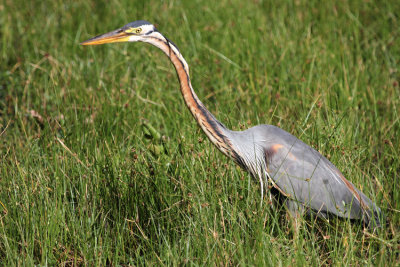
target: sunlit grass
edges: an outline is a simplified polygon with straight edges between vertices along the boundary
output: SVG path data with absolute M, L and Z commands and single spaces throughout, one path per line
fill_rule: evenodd
M 217 3 L 206 1 L 107 1 L 8 1 L 0 2 L 0 262 L 7 264 L 50 264 L 125 265 L 141 264 L 256 265 L 398 265 L 400 229 L 399 157 L 400 121 L 399 63 L 400 59 L 398 1 L 343 1 L 328 4 L 317 1 L 221 1 Z M 283 206 L 269 204 L 266 198 L 261 206 L 259 184 L 216 150 L 198 127 L 183 102 L 173 68 L 161 51 L 144 44 L 117 44 L 87 48 L 79 46 L 80 41 L 117 28 L 135 19 L 145 19 L 155 23 L 160 31 L 176 43 L 189 63 L 194 88 L 207 107 L 226 125 L 237 130 L 263 123 L 274 124 L 302 139 L 328 157 L 347 177 L 379 205 L 387 217 L 388 224 L 376 232 L 365 231 L 359 223 L 343 220 L 319 221 L 304 219 L 296 236 Z M 151 136 L 150 126 L 161 136 Z

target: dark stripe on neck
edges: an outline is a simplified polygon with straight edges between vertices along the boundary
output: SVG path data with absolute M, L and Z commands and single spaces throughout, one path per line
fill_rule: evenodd
M 212 129 L 212 131 L 206 128 L 208 133 L 214 136 L 217 142 L 222 142 L 230 149 L 227 152 L 234 160 L 240 167 L 246 169 L 244 161 L 240 155 L 233 148 L 231 143 L 227 137 L 223 133 L 220 129 L 227 129 L 225 125 L 218 121 L 208 109 L 204 105 L 198 98 L 193 89 L 191 85 L 189 74 L 186 70 L 185 65 L 177 54 L 171 46 L 171 45 L 179 51 L 177 47 L 173 42 L 166 38 L 163 40 L 155 37 L 151 37 L 165 44 L 169 49 L 169 56 L 171 59 L 171 51 L 181 65 L 183 69 L 186 76 L 186 80 L 191 99 L 193 99 L 193 101 L 203 117 Z M 186 104 L 189 108 L 192 114 L 195 118 L 198 124 L 201 126 L 200 119 L 196 118 L 195 114 L 193 114 L 188 102 L 184 99 Z M 224 150 L 218 143 L 214 143 L 220 150 Z M 184 89 L 182 87 L 182 94 Z M 179 80 L 180 78 L 177 72 Z
M 201 112 L 204 117 L 207 121 L 207 122 L 213 129 L 217 135 L 219 137 L 225 141 L 226 136 L 220 131 L 218 127 L 221 127 L 225 129 L 227 128 L 220 122 L 207 110 L 202 102 L 198 99 L 197 95 L 195 95 L 193 89 L 191 88 L 191 84 L 189 74 L 186 72 L 185 65 L 181 60 L 177 54 L 175 52 L 170 46 L 171 43 L 179 52 L 179 50 L 175 44 L 171 41 L 169 39 L 165 38 L 167 40 L 163 43 L 165 44 L 169 47 L 170 51 L 174 54 L 182 66 L 182 67 L 185 71 L 187 84 L 188 84 L 189 90 L 191 97 L 194 101 L 195 102 L 197 107 Z M 163 40 L 158 39 L 161 41 Z

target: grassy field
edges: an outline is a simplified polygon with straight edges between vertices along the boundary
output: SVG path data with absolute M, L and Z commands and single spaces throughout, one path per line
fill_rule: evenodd
M 5 265 L 105 265 L 122 266 L 147 264 L 162 265 L 264 265 L 277 266 L 326 265 L 381 266 L 400 265 L 400 71 L 400 34 L 399 1 L 239 1 L 83 1 L 40 1 L 2 0 L 0 6 L 0 261 Z M 359 223 L 336 219 L 325 221 L 304 219 L 297 235 L 293 232 L 284 207 L 269 205 L 266 198 L 261 206 L 259 184 L 216 149 L 198 127 L 183 102 L 173 67 L 161 51 L 144 44 L 117 44 L 83 48 L 79 42 L 117 28 L 137 19 L 145 19 L 155 23 L 160 31 L 177 44 L 190 66 L 193 86 L 206 106 L 228 127 L 237 130 L 264 123 L 276 125 L 298 137 L 324 154 L 356 185 L 381 207 L 387 218 L 387 225 L 375 232 L 364 230 Z

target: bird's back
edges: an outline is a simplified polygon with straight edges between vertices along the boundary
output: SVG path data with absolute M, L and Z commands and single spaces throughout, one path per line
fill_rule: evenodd
M 379 219 L 380 209 L 367 197 L 342 175 L 342 174 L 331 162 L 317 151 L 289 133 L 275 126 L 269 125 L 259 125 L 242 132 L 232 132 L 233 143 L 239 150 L 245 159 L 246 165 L 250 165 L 255 164 L 259 167 L 264 167 L 264 170 L 272 181 L 289 199 L 299 202 L 300 206 L 306 207 L 318 212 L 319 211 L 327 214 L 331 213 L 339 216 L 354 219 L 363 219 L 367 224 L 373 218 L 379 225 Z M 250 166 L 249 171 L 255 176 L 260 175 L 260 170 L 254 171 L 254 166 Z

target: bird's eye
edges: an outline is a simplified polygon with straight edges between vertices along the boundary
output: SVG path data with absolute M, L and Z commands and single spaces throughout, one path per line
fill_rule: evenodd
M 143 30 L 141 28 L 137 28 L 136 30 L 135 28 L 135 33 L 138 34 Z

